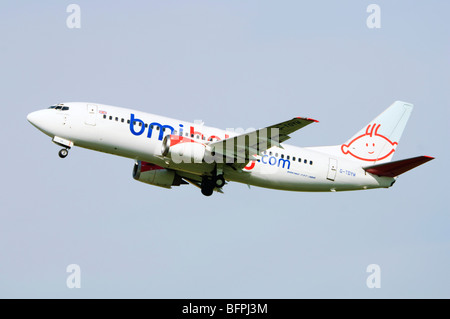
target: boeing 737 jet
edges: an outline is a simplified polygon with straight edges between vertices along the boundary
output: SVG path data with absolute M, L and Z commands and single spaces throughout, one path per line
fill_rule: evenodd
M 53 142 L 62 147 L 58 155 L 64 159 L 72 147 L 76 146 L 129 158 L 135 161 L 132 177 L 141 182 L 166 188 L 188 184 L 192 184 L 200 188 L 203 195 L 209 196 L 215 191 L 221 192 L 226 183 L 231 181 L 278 190 L 326 192 L 360 190 L 391 187 L 399 175 L 434 158 L 426 155 L 391 162 L 414 105 L 405 102 L 397 101 L 341 145 L 302 148 L 285 144 L 292 133 L 318 121 L 304 117 L 296 117 L 280 123 L 240 134 L 229 130 L 223 130 L 130 109 L 94 103 L 76 102 L 62 103 L 28 114 L 27 118 L 30 123 L 51 138 Z

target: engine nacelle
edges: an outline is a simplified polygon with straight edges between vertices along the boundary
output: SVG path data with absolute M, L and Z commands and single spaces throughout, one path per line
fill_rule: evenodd
M 204 144 L 193 139 L 176 135 L 167 135 L 163 140 L 162 147 L 161 151 L 163 156 L 169 157 L 174 163 L 202 163 L 207 155 L 209 154 L 208 146 Z
M 169 170 L 166 169 L 157 165 L 141 161 L 137 161 L 134 166 L 133 171 L 133 178 L 141 182 L 149 184 L 166 188 L 171 188 L 171 186 L 178 186 L 181 184 L 186 184 L 186 182 L 182 180 L 180 176 L 175 173 L 175 171 Z

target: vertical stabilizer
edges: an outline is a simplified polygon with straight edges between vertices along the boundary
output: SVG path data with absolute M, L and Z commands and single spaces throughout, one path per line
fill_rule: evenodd
M 339 157 L 342 157 L 351 160 L 359 161 L 365 165 L 371 165 L 385 163 L 391 161 L 399 142 L 407 122 L 413 109 L 413 105 L 409 103 L 400 101 L 396 101 L 382 113 L 366 125 L 346 142 L 340 145 L 315 147 L 308 147 L 311 149 Z
M 340 147 L 343 156 L 368 163 L 380 163 L 389 162 L 392 158 L 413 108 L 412 104 L 400 101 L 396 101 L 382 113 L 370 122 L 351 138 Z

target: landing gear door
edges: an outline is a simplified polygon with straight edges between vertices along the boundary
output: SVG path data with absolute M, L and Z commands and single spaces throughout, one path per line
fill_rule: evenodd
M 87 115 L 86 119 L 85 124 L 95 126 L 96 124 L 96 119 L 98 108 L 98 106 L 94 104 L 87 104 Z
M 327 177 L 328 180 L 334 181 L 336 176 L 337 168 L 337 160 L 332 158 L 330 158 L 329 161 L 329 165 Z

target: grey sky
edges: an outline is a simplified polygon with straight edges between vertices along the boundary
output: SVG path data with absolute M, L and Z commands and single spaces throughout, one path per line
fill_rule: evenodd
M 448 21 L 449 3 L 442 1 L 351 1 L 141 1 L 114 3 L 106 1 L 75 1 L 81 7 L 81 29 L 68 29 L 66 7 L 74 1 L 3 1 L 0 7 L 1 106 L 3 111 L 1 142 L 3 147 L 0 225 L 0 297 L 83 298 L 101 297 L 170 298 L 450 298 L 450 218 L 447 206 L 449 117 L 450 29 Z M 134 161 L 76 148 L 62 161 L 57 155 L 59 148 L 26 121 L 27 113 L 63 101 L 87 101 L 133 108 L 189 121 L 200 119 L 207 125 L 222 128 L 261 127 L 302 115 L 321 121 L 295 133 L 289 143 L 297 146 L 334 145 L 345 141 L 397 99 L 416 105 L 393 159 L 424 155 L 436 156 L 435 160 L 400 177 L 392 189 L 341 193 L 296 193 L 263 189 L 234 183 L 224 187 L 225 193 L 205 198 L 196 187 L 186 186 L 168 190 L 136 182 L 130 177 Z M 77 263 L 81 268 L 81 289 L 66 288 L 66 266 Z M 381 29 L 368 29 L 366 7 L 373 2 L 381 7 Z M 366 285 L 368 264 L 381 266 L 381 289 L 369 289 Z

